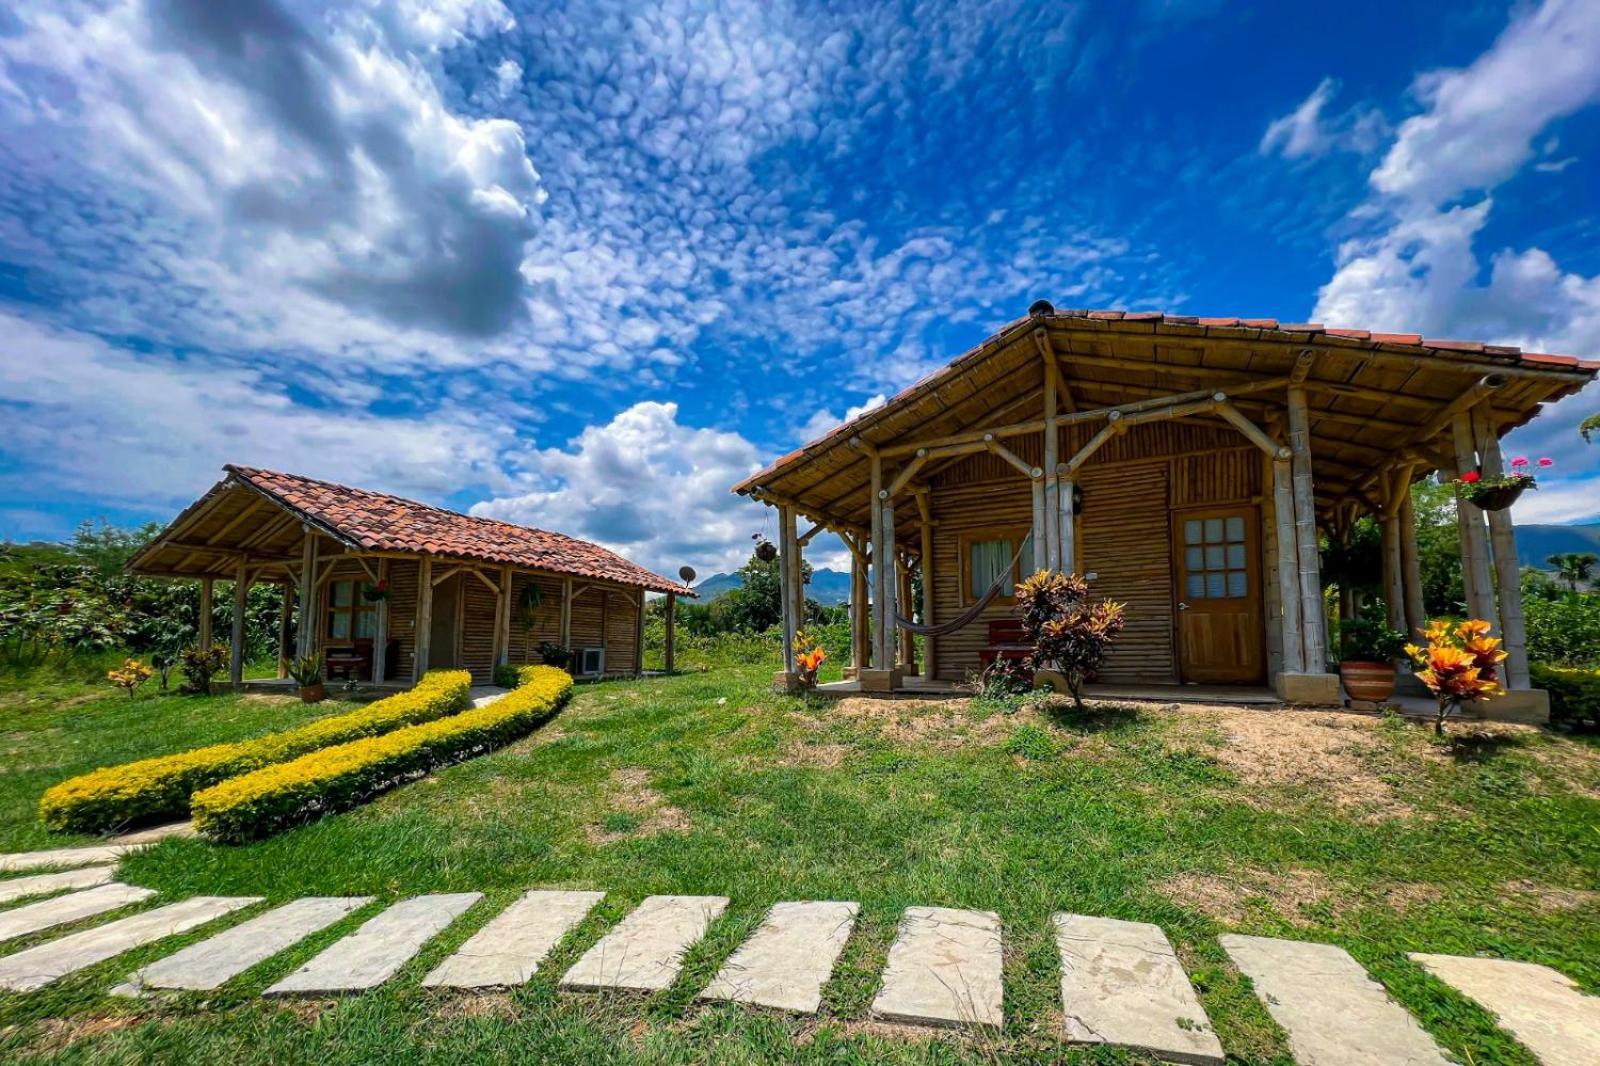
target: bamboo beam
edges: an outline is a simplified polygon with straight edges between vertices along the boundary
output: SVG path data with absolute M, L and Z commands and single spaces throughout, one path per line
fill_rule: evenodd
M 850 596 L 851 610 L 851 665 L 858 672 L 870 663 L 868 623 L 867 564 L 865 553 L 860 551 L 852 551 Z
M 1046 376 L 1053 380 L 1058 402 L 1063 407 L 1070 413 L 1077 410 L 1075 399 L 1062 370 L 1054 348 L 1049 339 L 1047 330 L 1042 327 L 1034 331 L 1033 337 L 1045 367 Z M 1046 414 L 1047 420 L 1052 414 Z
M 1290 449 L 1273 440 L 1233 406 L 1223 401 L 1219 401 L 1215 411 L 1273 460 L 1291 457 Z
M 1298 556 L 1292 461 L 1279 458 L 1272 463 L 1273 506 L 1279 598 L 1283 672 L 1288 673 L 1305 673 L 1305 645 L 1306 629 L 1304 625 L 1297 562 Z
M 1058 518 L 1060 534 L 1060 558 L 1057 565 L 1059 570 L 1069 573 L 1077 573 L 1075 494 L 1075 483 L 1069 476 L 1060 480 L 1060 489 L 1058 497 Z
M 432 576 L 433 558 L 424 554 L 419 562 L 419 585 L 413 665 L 413 684 L 428 671 L 431 646 L 431 630 L 434 582 Z
M 1290 384 L 1299 385 L 1306 381 L 1315 359 L 1314 349 L 1305 348 L 1298 353 L 1289 377 Z
M 905 465 L 889 486 L 888 493 L 891 499 L 899 494 L 921 468 L 927 460 L 926 452 L 915 455 L 909 463 Z
M 210 648 L 213 642 L 213 611 L 214 579 L 208 576 L 201 579 L 199 586 L 199 599 L 197 621 L 197 645 L 203 651 Z
M 906 610 L 912 610 L 912 584 L 909 564 L 905 556 L 898 556 L 896 562 L 897 584 L 897 602 L 906 605 Z M 897 650 L 897 666 L 902 666 L 915 671 L 913 634 L 908 630 L 897 628 L 898 635 Z
M 675 672 L 675 625 L 676 595 L 670 592 L 666 594 L 664 608 L 664 664 L 665 672 L 670 674 Z
M 1303 387 L 1291 386 L 1287 392 L 1295 522 L 1295 541 L 1298 564 L 1298 585 L 1301 597 L 1301 612 L 1305 635 L 1304 671 L 1308 673 L 1324 673 L 1327 665 L 1327 639 L 1325 613 L 1323 609 L 1319 551 L 1317 537 L 1311 450 L 1306 394 Z
M 1048 569 L 1048 557 L 1043 532 L 1045 521 L 1044 515 L 1045 507 L 1043 483 L 1037 479 L 1030 483 L 1031 492 L 1032 520 L 1030 530 L 1032 538 L 1032 564 L 1034 571 Z
M 240 524 L 256 512 L 266 502 L 265 498 L 259 496 L 250 500 L 240 512 L 227 522 L 215 533 L 206 539 L 205 544 L 214 545 L 219 543 Z
M 250 581 L 247 562 L 242 557 L 237 566 L 234 583 L 230 641 L 230 680 L 232 688 L 236 691 L 242 690 L 243 681 L 245 650 L 245 624 Z
M 1123 432 L 1123 423 L 1120 414 L 1111 420 L 1066 462 L 1064 473 L 1070 476 L 1082 466 L 1105 444 Z
M 1027 477 L 1037 479 L 1043 474 L 1040 468 L 1029 465 L 1012 451 L 995 439 L 986 439 L 985 444 L 987 450 L 1005 461 Z
M 1504 677 L 1507 688 L 1521 690 L 1530 688 L 1526 627 L 1522 604 L 1520 570 L 1510 508 L 1487 512 L 1487 516 L 1504 649 L 1506 654 Z M 1502 451 L 1485 403 L 1479 404 L 1472 412 L 1473 424 L 1482 472 L 1485 477 L 1501 477 L 1504 472 Z
M 1490 621 L 1496 635 L 1503 636 L 1503 630 L 1495 608 L 1493 580 L 1490 567 L 1488 538 L 1482 509 L 1459 495 L 1456 501 L 1463 567 L 1463 582 L 1470 616 Z M 1455 465 L 1457 476 L 1475 468 L 1477 464 L 1470 410 L 1463 410 L 1455 415 L 1450 426 L 1456 450 Z
M 920 563 L 922 584 L 921 613 L 922 625 L 936 625 L 935 614 L 934 527 L 931 515 L 931 491 L 924 489 L 916 494 L 919 517 L 920 548 L 921 554 Z M 937 636 L 931 634 L 924 636 L 922 676 L 930 682 L 937 676 Z

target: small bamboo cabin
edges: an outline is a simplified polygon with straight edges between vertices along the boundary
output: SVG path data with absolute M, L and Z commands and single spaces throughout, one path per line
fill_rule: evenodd
M 475 684 L 490 684 L 497 665 L 539 662 L 542 643 L 572 648 L 578 676 L 635 675 L 642 670 L 645 595 L 651 592 L 666 594 L 667 669 L 672 670 L 675 597 L 696 594 L 591 542 L 497 520 L 464 515 L 405 499 L 285 473 L 228 465 L 225 477 L 133 557 L 128 569 L 142 575 L 198 579 L 201 592 L 199 644 L 211 644 L 212 588 L 217 579 L 234 582 L 230 677 L 237 688 L 243 680 L 246 596 L 256 582 L 276 583 L 284 589 L 278 644 L 284 655 L 322 654 L 329 674 L 407 688 L 429 668 L 469 669 Z
M 1059 311 L 1044 302 L 938 372 L 733 487 L 779 511 L 786 633 L 792 634 L 803 599 L 799 564 L 804 545 L 822 529 L 837 532 L 852 554 L 853 651 L 849 687 L 864 692 L 925 691 L 962 681 L 996 651 L 1014 604 L 1005 594 L 985 604 L 985 594 L 1042 567 L 1077 571 L 1099 595 L 1126 604 L 1127 624 L 1099 679 L 1112 684 L 1271 686 L 1279 699 L 1307 704 L 1339 701 L 1319 569 L 1319 535 L 1339 540 L 1361 515 L 1375 515 L 1382 529 L 1384 598 L 1394 627 L 1411 632 L 1425 622 L 1409 485 L 1430 473 L 1501 472 L 1500 437 L 1595 378 L 1599 363 L 1490 345 L 1254 319 L 1207 318 L 1113 311 Z M 1517 563 L 1509 510 L 1485 512 L 1467 502 L 1459 506 L 1468 607 L 1506 639 L 1509 693 L 1501 710 L 1524 705 L 1537 718 L 1544 694 L 1530 692 Z M 913 641 L 896 616 L 943 631 L 925 638 L 923 663 L 912 662 Z M 787 651 L 781 684 L 796 683 L 792 654 Z M 912 574 L 921 572 L 921 601 L 911 604 Z

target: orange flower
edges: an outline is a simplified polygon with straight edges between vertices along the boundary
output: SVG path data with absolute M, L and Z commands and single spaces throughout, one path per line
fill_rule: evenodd
M 827 657 L 825 651 L 820 645 L 810 651 L 799 656 L 798 664 L 803 672 L 812 673 L 818 670 Z

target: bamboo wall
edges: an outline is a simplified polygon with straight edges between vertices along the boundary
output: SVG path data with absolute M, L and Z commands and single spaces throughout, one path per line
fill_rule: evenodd
M 411 678 L 415 660 L 416 632 L 419 586 L 419 564 L 417 560 L 396 558 L 389 561 L 388 578 L 390 592 L 389 605 L 389 636 L 398 642 L 397 661 L 392 672 L 396 679 L 402 680 Z
M 458 643 L 459 651 L 458 666 L 471 672 L 474 684 L 489 684 L 493 682 L 495 634 L 497 620 L 498 598 L 492 589 L 472 574 L 464 572 L 451 579 L 460 582 L 461 592 Z M 491 581 L 498 581 L 499 572 L 487 573 Z
M 515 664 L 542 662 L 538 649 L 542 642 L 560 643 L 560 624 L 563 583 L 558 577 L 514 572 L 512 582 L 512 609 L 508 653 L 508 661 Z M 524 621 L 517 606 L 529 584 L 537 584 L 541 590 L 542 600 L 535 610 L 530 624 Z

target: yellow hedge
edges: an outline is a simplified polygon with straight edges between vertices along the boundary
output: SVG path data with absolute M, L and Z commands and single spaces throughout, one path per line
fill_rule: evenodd
M 518 669 L 519 687 L 492 703 L 451 717 L 328 748 L 232 778 L 198 792 L 191 798 L 195 828 L 219 840 L 239 841 L 261 836 L 306 819 L 352 806 L 414 774 L 491 749 L 528 733 L 564 703 L 574 684 L 566 670 L 534 664 Z
M 227 778 L 337 744 L 452 715 L 470 706 L 471 677 L 467 671 L 428 672 L 415 688 L 375 702 L 366 707 L 247 741 L 221 744 L 96 770 L 49 788 L 40 801 L 40 817 L 51 829 L 93 832 L 156 817 L 180 817 L 188 814 L 191 794 Z

